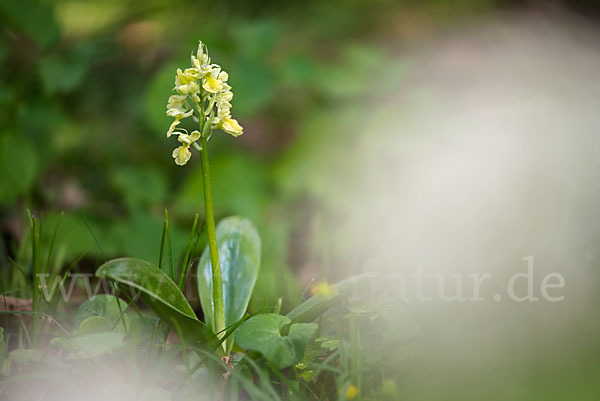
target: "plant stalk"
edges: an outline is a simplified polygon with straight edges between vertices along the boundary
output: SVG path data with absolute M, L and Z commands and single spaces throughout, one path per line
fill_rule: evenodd
M 32 245 L 32 255 L 33 277 L 32 312 L 39 312 L 40 308 L 39 280 L 40 270 L 40 239 L 39 224 L 37 219 L 29 213 L 31 223 Z M 39 336 L 39 316 L 35 315 L 33 318 L 33 347 L 37 347 Z
M 210 254 L 212 272 L 213 310 L 213 328 L 215 333 L 224 332 L 220 335 L 224 335 L 225 323 L 225 318 L 222 279 L 218 251 L 218 246 L 216 238 L 216 234 L 211 185 L 210 170 L 207 147 L 207 135 L 201 135 L 201 141 L 202 147 L 201 152 L 203 176 L 204 196 L 205 204 L 207 235 Z

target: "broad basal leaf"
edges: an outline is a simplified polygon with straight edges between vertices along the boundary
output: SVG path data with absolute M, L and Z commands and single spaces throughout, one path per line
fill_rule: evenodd
M 116 324 L 117 320 L 121 319 L 121 313 L 125 313 L 128 306 L 126 302 L 112 295 L 106 294 L 101 294 L 91 297 L 80 305 L 76 314 L 74 321 L 74 328 L 77 330 L 83 321 L 91 317 L 101 317 L 106 318 L 107 321 Z
M 235 216 L 223 219 L 218 225 L 216 231 L 221 272 L 222 276 L 226 327 L 233 325 L 241 319 L 246 311 L 259 271 L 261 255 L 261 243 L 259 235 L 253 224 L 247 219 Z M 204 251 L 198 266 L 198 289 L 202 307 L 207 323 L 212 327 L 213 306 L 212 295 L 212 271 L 208 246 Z
M 219 341 L 209 328 L 197 319 L 193 310 L 175 283 L 159 268 L 144 260 L 129 258 L 121 258 L 112 260 L 102 265 L 96 272 L 97 277 L 112 281 L 129 288 L 135 293 L 139 293 L 142 300 L 162 319 L 174 330 L 183 336 L 188 343 L 195 345 L 203 345 L 213 349 L 217 347 Z
M 274 314 L 261 314 L 253 317 L 242 323 L 235 334 L 235 340 L 238 345 L 244 349 L 259 352 L 268 360 L 280 369 L 293 365 L 301 360 L 303 356 L 307 345 L 317 328 L 317 324 L 311 323 L 300 323 L 290 324 L 291 320 L 285 316 Z M 286 326 L 290 326 L 288 334 L 284 334 Z
M 79 326 L 76 333 L 78 337 L 96 333 L 109 332 L 113 332 L 125 334 L 125 327 L 129 327 L 129 317 L 124 314 L 122 320 L 120 317 L 115 320 L 99 316 L 92 316 L 83 320 Z M 122 324 L 125 320 L 126 325 Z

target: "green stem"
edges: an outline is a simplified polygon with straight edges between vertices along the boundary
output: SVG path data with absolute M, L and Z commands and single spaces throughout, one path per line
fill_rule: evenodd
M 29 213 L 31 223 L 32 245 L 32 255 L 33 277 L 33 285 L 32 308 L 33 312 L 39 312 L 40 306 L 39 281 L 40 267 L 40 237 L 38 220 Z M 38 342 L 39 322 L 39 316 L 33 316 L 33 346 L 36 347 Z
M 213 307 L 213 328 L 216 333 L 222 332 L 225 328 L 225 317 L 224 308 L 222 279 L 220 267 L 216 234 L 211 186 L 210 170 L 207 147 L 207 135 L 202 135 L 201 140 L 202 147 L 201 152 L 203 174 L 204 194 L 208 243 L 210 253 L 212 273 Z M 210 124 L 210 120 L 206 123 Z

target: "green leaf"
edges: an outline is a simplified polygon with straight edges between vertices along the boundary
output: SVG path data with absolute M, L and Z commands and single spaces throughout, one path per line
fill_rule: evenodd
M 242 318 L 247 308 L 259 272 L 261 255 L 261 243 L 259 234 L 253 224 L 247 219 L 237 216 L 232 216 L 224 219 L 218 224 L 216 231 L 222 277 L 226 327 L 233 325 Z M 208 245 L 204 251 L 198 266 L 198 287 L 202 308 L 208 324 L 212 327 L 213 304 L 212 299 L 212 272 Z
M 60 28 L 56 20 L 53 7 L 48 2 L 37 0 L 21 0 L 17 1 L 7 0 L 2 0 L 0 3 L 0 17 L 3 17 L 8 23 L 28 36 L 44 47 L 47 47 L 55 43 L 59 39 L 60 33 Z
M 130 317 L 125 313 L 128 307 L 127 303 L 121 299 L 109 294 L 100 294 L 92 297 L 80 305 L 74 320 L 74 327 L 78 336 L 109 331 L 114 331 L 118 333 L 125 334 L 126 330 L 130 327 Z
M 152 341 L 154 328 L 159 325 L 160 319 L 153 315 L 144 313 L 136 313 L 130 315 L 127 324 L 127 340 L 131 341 L 135 343 L 140 343 L 148 341 Z
M 317 324 L 311 323 L 302 323 L 290 324 L 291 320 L 285 316 L 274 314 L 260 314 L 252 317 L 240 325 L 235 335 L 235 341 L 241 347 L 247 350 L 260 352 L 263 356 L 277 367 L 281 369 L 292 365 L 298 362 L 302 359 L 307 345 L 317 328 Z M 289 326 L 289 335 L 284 335 L 282 331 L 287 326 Z
M 19 136 L 8 133 L 3 133 L 0 137 L 0 178 L 0 204 L 6 204 L 15 201 L 18 196 L 28 191 L 33 186 L 37 171 L 38 159 L 35 150 L 28 139 L 24 136 Z
M 95 333 L 108 332 L 114 331 L 123 335 L 125 334 L 125 328 L 120 317 L 116 320 L 110 319 L 106 317 L 98 316 L 92 316 L 83 320 L 80 324 L 77 330 L 77 336 L 80 337 L 86 335 Z M 124 314 L 123 318 L 126 322 L 128 328 L 128 316 Z
M 87 70 L 87 64 L 86 60 L 72 56 L 66 56 L 62 57 L 54 56 L 49 56 L 41 61 L 40 66 L 40 74 L 43 86 L 47 94 L 63 93 L 67 93 L 73 90 L 82 82 Z
M 338 304 L 344 299 L 350 295 L 360 286 L 373 283 L 373 279 L 378 275 L 371 273 L 364 273 L 359 275 L 353 276 L 332 285 L 333 294 L 329 297 L 325 297 L 318 295 L 313 296 L 302 303 L 295 308 L 286 315 L 293 322 L 312 322 L 328 310 Z
M 143 260 L 131 258 L 121 258 L 112 260 L 102 265 L 96 272 L 97 277 L 112 281 L 139 293 L 142 300 L 162 319 L 186 341 L 192 345 L 201 345 L 216 348 L 218 340 L 209 328 L 197 319 L 193 310 L 178 287 L 166 274 L 153 264 Z
M 121 310 L 124 314 L 128 306 L 126 302 L 112 295 L 106 294 L 100 294 L 92 297 L 80 305 L 76 314 L 74 321 L 74 328 L 78 329 L 81 323 L 85 320 L 91 317 L 98 317 L 107 318 L 107 320 L 113 320 L 113 325 L 116 324 L 118 319 L 121 319 Z
M 111 172 L 110 179 L 112 185 L 120 194 L 129 208 L 133 210 L 159 204 L 163 201 L 167 193 L 167 184 L 166 179 L 162 171 L 150 165 L 142 165 L 135 167 L 118 167 Z

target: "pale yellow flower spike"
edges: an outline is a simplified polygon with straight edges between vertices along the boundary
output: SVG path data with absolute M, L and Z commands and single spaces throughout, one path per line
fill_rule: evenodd
M 178 68 L 176 72 L 174 89 L 178 94 L 171 95 L 168 100 L 166 114 L 174 119 L 167 132 L 167 138 L 176 134 L 181 145 L 174 150 L 172 155 L 177 165 L 184 165 L 191 159 L 191 147 L 202 150 L 198 142 L 201 138 L 201 132 L 197 130 L 190 134 L 175 130 L 183 119 L 193 116 L 203 134 L 210 137 L 210 129 L 219 129 L 235 137 L 243 134 L 243 127 L 231 115 L 231 101 L 233 97 L 231 86 L 227 84 L 229 76 L 218 64 L 212 64 L 203 43 L 199 42 L 196 54 L 191 54 L 191 62 L 192 66 L 184 69 Z M 201 107 L 209 105 L 207 110 Z

